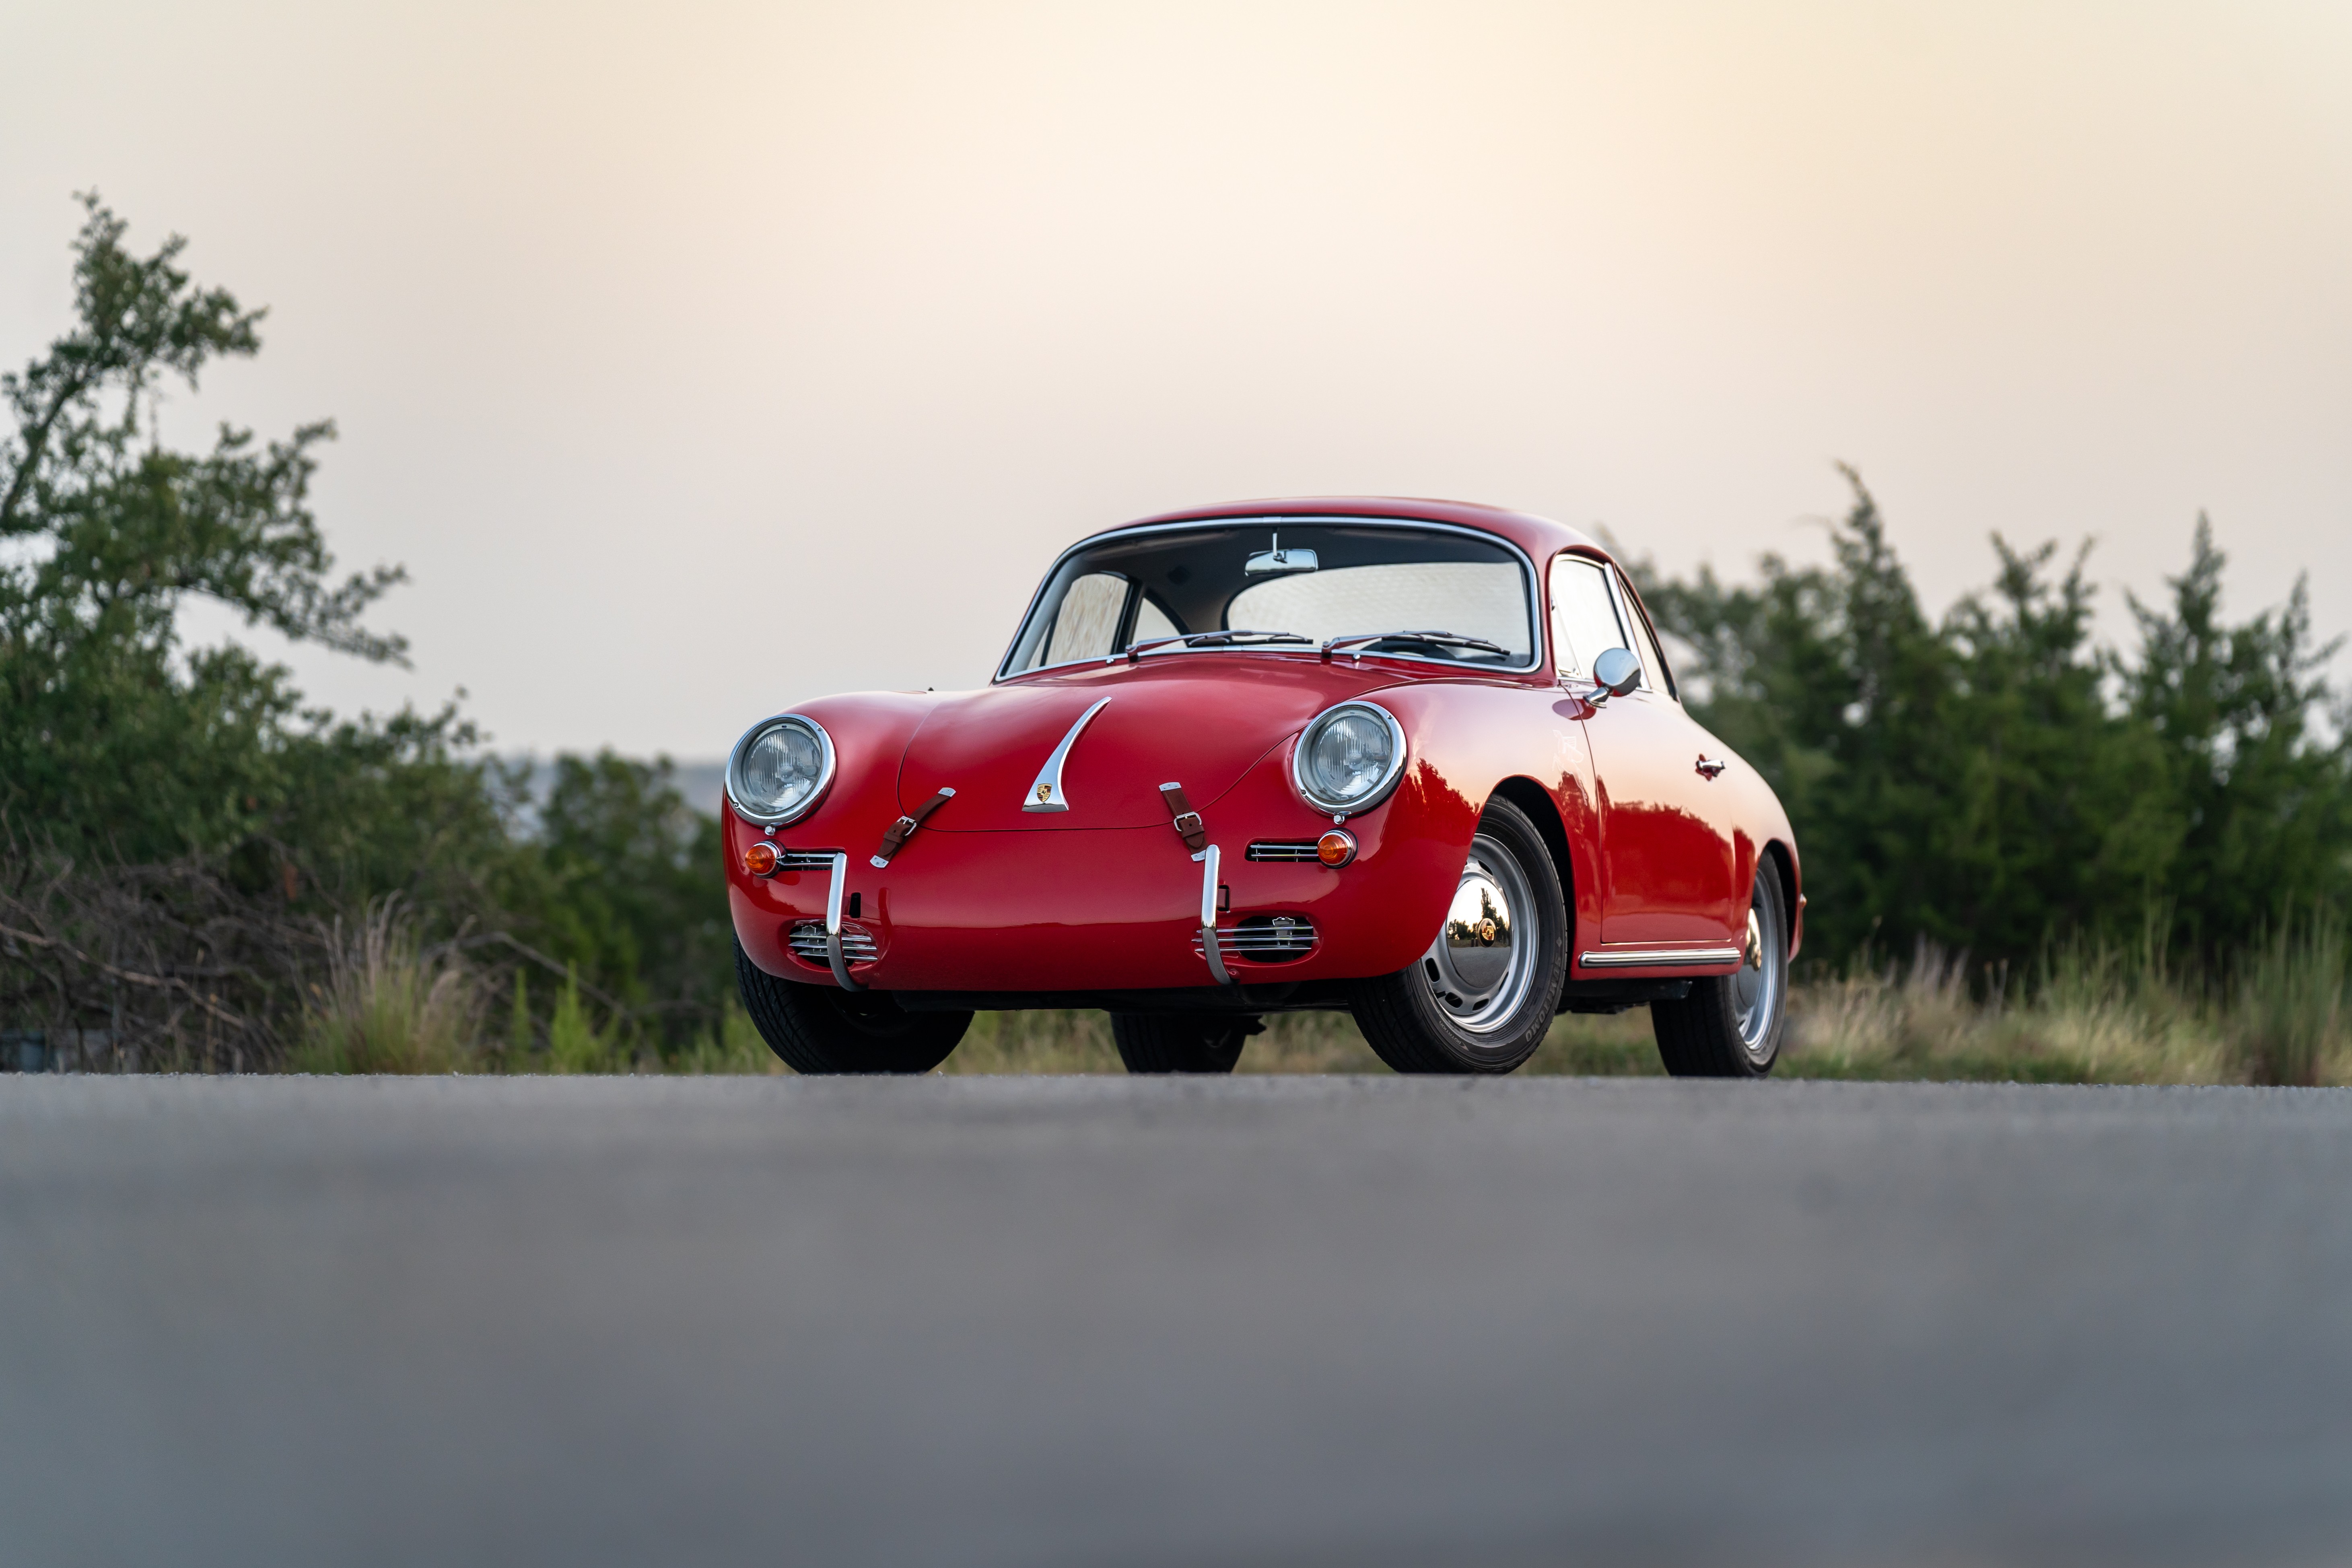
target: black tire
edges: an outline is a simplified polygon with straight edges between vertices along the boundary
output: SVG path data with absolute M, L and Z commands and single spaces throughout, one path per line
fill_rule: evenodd
M 1759 869 L 1751 898 L 1742 967 L 1733 974 L 1695 980 L 1686 999 L 1651 1004 L 1654 1032 L 1666 1072 L 1675 1077 L 1760 1078 L 1769 1073 L 1776 1060 L 1785 1026 L 1789 965 L 1789 926 L 1783 889 L 1769 858 Z
M 952 1052 L 972 1021 L 971 1012 L 907 1012 L 886 993 L 845 993 L 835 987 L 792 983 L 769 974 L 751 962 L 738 940 L 734 945 L 739 987 L 747 1014 L 775 1055 L 797 1073 L 814 1076 L 851 1074 L 923 1074 L 936 1068 Z
M 1248 1037 L 1263 1031 L 1263 1023 L 1256 1016 L 1196 1012 L 1168 1014 L 1112 1013 L 1110 1018 L 1114 1040 L 1123 1064 L 1130 1074 L 1232 1074 Z
M 1384 1062 L 1400 1073 L 1499 1074 L 1515 1070 L 1539 1047 L 1552 1023 L 1566 977 L 1569 948 L 1568 916 L 1559 876 L 1542 838 L 1526 815 L 1507 800 L 1496 798 L 1482 814 L 1452 907 L 1428 954 L 1403 972 L 1359 984 L 1350 1008 L 1367 1041 Z M 1485 990 L 1472 982 L 1487 978 L 1496 983 Z M 1475 909 L 1466 901 L 1484 893 Z

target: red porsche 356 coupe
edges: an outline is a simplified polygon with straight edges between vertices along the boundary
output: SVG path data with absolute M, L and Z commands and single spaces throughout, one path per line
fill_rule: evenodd
M 1467 504 L 1320 498 L 1213 507 L 1140 521 L 1083 539 L 1052 564 L 992 684 L 978 691 L 835 695 L 761 721 L 737 742 L 726 773 L 727 869 L 747 1012 L 782 1060 L 803 1073 L 928 1072 L 951 1052 L 977 1008 L 1103 1007 L 1130 1071 L 1228 1072 L 1269 1011 L 1347 1008 L 1383 1060 L 1405 1072 L 1506 1073 L 1536 1050 L 1556 1013 L 1649 1006 L 1664 1066 L 1677 1075 L 1757 1076 L 1774 1064 L 1803 907 L 1796 844 L 1774 792 L 1685 711 L 1645 609 L 1605 551 L 1578 531 L 1536 517 Z

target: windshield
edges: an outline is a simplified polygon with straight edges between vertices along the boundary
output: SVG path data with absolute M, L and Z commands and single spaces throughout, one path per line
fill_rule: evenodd
M 1259 519 L 1108 536 L 1064 558 L 1042 591 L 999 677 L 1139 649 L 1143 658 L 1181 654 L 1215 632 L 1281 634 L 1278 637 L 1207 642 L 1210 647 L 1317 645 L 1332 638 L 1350 638 L 1347 651 L 1499 668 L 1529 667 L 1535 657 L 1532 584 L 1518 554 L 1505 544 L 1473 533 L 1411 524 Z

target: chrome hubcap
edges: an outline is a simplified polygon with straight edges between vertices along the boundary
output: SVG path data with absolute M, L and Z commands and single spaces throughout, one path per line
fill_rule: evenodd
M 1752 897 L 1744 940 L 1741 968 L 1732 976 L 1733 1011 L 1740 1041 L 1751 1058 L 1761 1065 L 1771 1051 L 1771 1038 L 1784 998 L 1787 945 L 1776 908 L 1763 898 L 1760 887 Z
M 1475 838 L 1445 920 L 1421 968 L 1435 1001 L 1455 1024 L 1472 1033 L 1487 1033 L 1501 1027 L 1518 1012 L 1533 984 L 1538 938 L 1533 924 L 1521 928 L 1522 920 L 1534 921 L 1534 890 L 1516 859 L 1495 840 L 1483 835 Z

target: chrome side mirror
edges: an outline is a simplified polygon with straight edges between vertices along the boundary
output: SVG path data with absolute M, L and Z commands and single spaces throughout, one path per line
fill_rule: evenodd
M 1639 686 L 1643 678 L 1643 668 L 1637 657 L 1629 649 L 1620 647 L 1605 650 L 1595 658 L 1592 674 L 1598 689 L 1590 700 L 1597 705 L 1609 697 L 1624 695 Z

